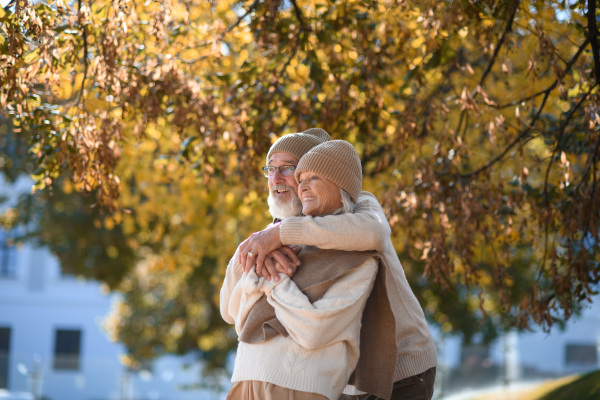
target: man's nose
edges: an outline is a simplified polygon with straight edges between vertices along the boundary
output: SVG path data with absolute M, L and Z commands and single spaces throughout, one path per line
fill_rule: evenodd
M 278 183 L 285 182 L 285 178 L 283 174 L 281 173 L 279 169 L 275 169 L 275 170 L 271 177 L 270 176 L 271 180 L 275 183 Z

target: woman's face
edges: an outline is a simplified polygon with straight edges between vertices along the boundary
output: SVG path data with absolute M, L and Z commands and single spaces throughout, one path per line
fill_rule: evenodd
M 316 216 L 328 214 L 332 213 L 343 206 L 339 187 L 334 183 L 311 172 L 303 172 L 298 176 L 299 180 L 298 193 L 302 202 L 302 213 L 305 215 Z

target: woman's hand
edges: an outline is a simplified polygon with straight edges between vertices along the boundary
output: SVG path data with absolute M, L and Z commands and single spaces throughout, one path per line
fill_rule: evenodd
M 273 278 L 276 282 L 279 281 L 279 273 L 285 274 L 291 277 L 294 275 L 297 269 L 297 265 L 292 261 L 292 257 L 296 258 L 301 249 L 300 245 L 291 247 L 287 246 L 284 246 L 268 254 L 266 258 L 265 257 L 264 267 L 261 272 L 263 277 L 264 275 L 267 280 L 267 275 Z
M 283 273 L 290 275 L 288 270 L 292 269 L 292 276 L 297 266 L 299 266 L 300 262 L 295 252 L 286 246 L 282 246 L 280 235 L 280 225 L 279 222 L 271 227 L 253 234 L 241 244 L 239 249 L 240 263 L 245 273 L 249 272 L 252 266 L 256 263 L 256 275 L 263 276 L 269 281 L 272 277 L 275 281 L 279 281 L 277 270 L 273 263 L 273 259 L 278 260 Z

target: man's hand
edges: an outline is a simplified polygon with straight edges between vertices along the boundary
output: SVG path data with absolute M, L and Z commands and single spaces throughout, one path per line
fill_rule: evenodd
M 278 223 L 271 227 L 253 234 L 240 245 L 239 255 L 241 264 L 245 273 L 249 272 L 253 264 L 256 264 L 256 273 L 263 276 L 270 281 L 271 274 L 276 281 L 279 281 L 279 277 L 275 272 L 277 268 L 264 268 L 267 256 L 275 250 L 280 250 L 283 254 L 275 254 L 269 257 L 270 262 L 274 257 L 283 266 L 287 266 L 290 264 L 284 260 L 286 256 L 293 265 L 294 271 L 296 267 L 301 264 L 295 252 L 290 249 L 286 246 L 282 247 L 280 235 L 280 224 Z
M 283 273 L 291 277 L 296 273 L 297 265 L 292 261 L 292 257 L 297 258 L 296 255 L 300 252 L 301 248 L 300 246 L 292 246 L 294 247 L 284 246 L 268 254 L 265 259 L 264 266 L 261 270 L 261 274 L 267 279 L 273 278 L 275 281 L 279 281 L 279 273 Z

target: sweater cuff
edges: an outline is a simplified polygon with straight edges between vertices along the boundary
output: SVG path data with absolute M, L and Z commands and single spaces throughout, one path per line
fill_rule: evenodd
M 280 229 L 280 238 L 283 245 L 299 245 L 303 244 L 302 236 L 302 222 L 305 217 L 288 217 L 281 222 Z
M 258 277 L 255 272 L 253 266 L 251 270 L 248 274 L 244 274 L 240 280 L 243 293 L 250 294 L 257 292 L 259 292 L 262 285 L 261 281 L 265 281 L 263 277 Z
M 264 294 L 268 296 L 276 286 L 283 282 L 286 279 L 290 277 L 287 274 L 279 273 L 279 278 L 280 278 L 279 282 L 277 282 L 273 279 L 269 280 L 264 279 L 261 289 L 261 290 Z

